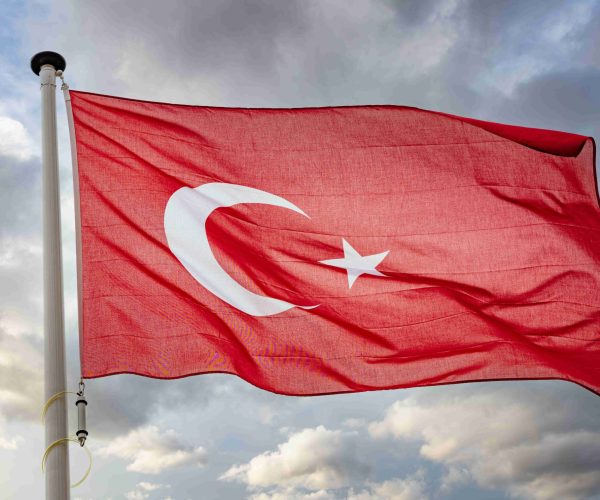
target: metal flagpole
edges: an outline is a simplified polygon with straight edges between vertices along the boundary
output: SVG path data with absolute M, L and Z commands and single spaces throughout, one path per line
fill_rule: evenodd
M 52 396 L 66 390 L 66 380 L 63 299 L 61 236 L 58 161 L 58 150 L 56 128 L 56 71 L 65 69 L 66 63 L 62 55 L 47 51 L 35 54 L 31 60 L 31 70 L 40 77 L 42 104 L 42 173 L 43 195 L 43 246 L 44 292 L 44 361 L 45 397 L 48 401 Z M 70 500 L 68 441 L 57 445 L 50 451 L 46 464 L 46 500 Z M 45 421 L 45 441 L 47 447 L 58 440 L 67 437 L 67 411 L 65 398 L 58 398 L 47 410 Z

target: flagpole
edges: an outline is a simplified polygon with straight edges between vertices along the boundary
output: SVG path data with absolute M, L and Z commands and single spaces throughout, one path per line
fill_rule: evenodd
M 42 176 L 43 198 L 43 253 L 44 297 L 44 372 L 46 401 L 56 394 L 66 390 L 62 265 L 58 161 L 58 151 L 56 127 L 56 71 L 65 69 L 67 63 L 59 53 L 45 51 L 34 55 L 31 61 L 31 70 L 40 77 L 42 108 Z M 62 442 L 50 451 L 46 464 L 46 500 L 69 500 L 70 496 L 68 442 Z M 48 408 L 45 419 L 45 441 L 47 447 L 59 439 L 67 437 L 67 411 L 65 398 L 59 398 Z

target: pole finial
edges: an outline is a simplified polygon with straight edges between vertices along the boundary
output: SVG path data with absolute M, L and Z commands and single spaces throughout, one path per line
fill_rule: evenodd
M 66 67 L 66 62 L 63 56 L 55 52 L 49 51 L 44 51 L 36 54 L 31 58 L 31 63 L 30 63 L 32 71 L 37 75 L 39 75 L 42 66 L 48 64 L 52 65 L 56 70 L 64 71 Z

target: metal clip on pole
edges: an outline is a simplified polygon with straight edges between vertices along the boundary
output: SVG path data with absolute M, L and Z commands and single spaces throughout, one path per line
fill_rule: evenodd
M 88 433 L 86 426 L 86 412 L 87 402 L 84 394 L 85 384 L 80 380 L 79 386 L 79 390 L 77 394 L 78 398 L 76 404 L 78 411 L 78 429 L 76 433 L 80 446 L 84 446 Z

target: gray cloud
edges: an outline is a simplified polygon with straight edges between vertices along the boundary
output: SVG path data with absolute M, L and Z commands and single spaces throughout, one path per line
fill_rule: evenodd
M 600 68 L 588 68 L 569 71 L 548 73 L 521 84 L 516 88 L 512 97 L 497 103 L 494 114 L 501 117 L 534 127 L 557 129 L 565 129 L 572 132 L 600 137 Z
M 21 159 L 6 155 L 0 155 L 0 187 L 2 191 L 0 198 L 0 239 L 28 236 L 33 236 L 40 239 L 41 223 L 41 166 L 39 158 Z
M 203 377 L 191 378 L 174 381 L 155 380 L 131 375 L 122 375 L 114 377 L 87 381 L 86 395 L 89 401 L 90 431 L 100 438 L 114 437 L 153 420 L 162 411 L 183 411 L 189 408 L 205 408 L 218 389 L 215 384 Z M 78 375 L 74 373 L 73 380 L 77 380 Z
M 393 1 L 378 3 L 346 2 L 342 8 L 338 2 L 295 1 L 285 2 L 245 1 L 154 3 L 137 1 L 131 2 L 59 2 L 43 19 L 28 19 L 31 51 L 39 43 L 40 31 L 61 25 L 67 14 L 73 21 L 58 31 L 57 44 L 69 60 L 70 80 L 92 91 L 123 93 L 135 97 L 217 105 L 258 106 L 292 106 L 370 103 L 393 103 L 415 105 L 492 119 L 523 120 L 523 114 L 518 105 L 504 109 L 504 101 L 522 103 L 527 96 L 512 98 L 512 93 L 522 84 L 545 75 L 561 78 L 594 65 L 597 59 L 594 24 L 600 10 L 596 2 L 482 2 L 462 0 L 446 0 L 441 2 Z M 530 109 L 543 119 L 548 103 Z M 565 92 L 560 95 L 566 107 L 577 95 Z M 110 66 L 96 64 L 95 59 L 110 61 Z M 561 127 L 572 125 L 568 120 Z
M 42 403 L 42 346 L 38 336 L 22 334 L 16 337 L 8 334 L 0 328 L 0 414 L 9 419 L 27 420 L 40 422 Z
M 577 499 L 589 498 L 600 493 L 600 422 L 583 413 L 579 404 L 556 404 L 557 400 L 546 393 L 508 389 L 473 393 L 463 390 L 459 394 L 437 398 L 428 402 L 412 399 L 396 402 L 388 411 L 384 419 L 369 425 L 370 434 L 376 439 L 395 438 L 401 440 L 417 440 L 421 442 L 420 454 L 424 458 L 445 465 L 447 472 L 442 484 L 442 492 L 450 490 L 458 484 L 474 481 L 482 487 L 503 489 L 520 498 L 546 499 L 561 498 Z
M 371 422 L 356 418 L 345 423 L 351 430 L 336 428 L 335 422 L 328 428 L 321 426 L 292 431 L 284 430 L 285 437 L 274 447 L 256 454 L 244 463 L 229 467 L 221 476 L 221 480 L 245 483 L 251 498 L 346 498 L 369 499 L 392 498 L 464 498 L 474 496 L 477 487 L 488 490 L 485 497 L 500 498 L 506 494 L 519 498 L 546 499 L 557 498 L 576 499 L 591 498 L 600 493 L 599 472 L 600 425 L 596 418 L 597 398 L 584 390 L 574 390 L 568 383 L 522 382 L 455 386 L 416 391 L 403 391 L 406 398 L 395 403 L 377 417 L 378 410 L 371 408 Z M 444 471 L 440 479 L 428 465 L 439 464 Z M 344 415 L 339 404 L 337 417 Z
M 41 211 L 40 161 L 31 155 L 30 145 L 20 139 L 24 130 L 19 122 L 9 122 L 17 131 L 17 140 L 14 145 L 21 143 L 22 153 L 10 147 L 3 149 L 15 154 L 0 154 L 0 415 L 12 420 L 39 421 L 42 404 L 42 345 L 40 337 L 42 298 L 40 293 L 41 281 L 41 264 L 40 225 Z M 6 145 L 12 141 L 0 137 L 0 143 Z

